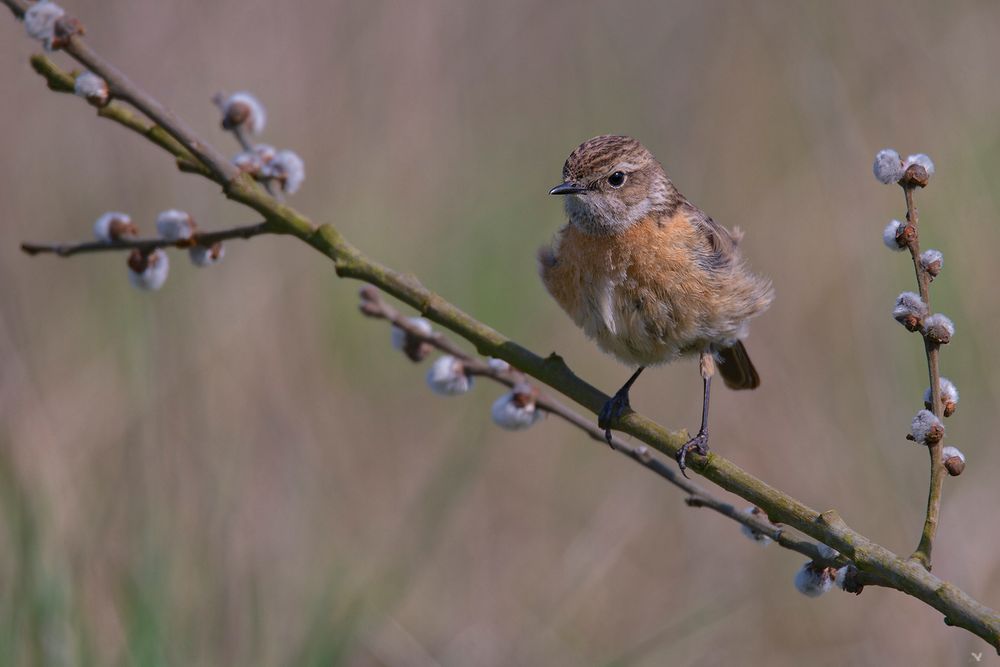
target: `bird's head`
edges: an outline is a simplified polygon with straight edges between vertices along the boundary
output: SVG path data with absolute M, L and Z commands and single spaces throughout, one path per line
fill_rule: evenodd
M 570 222 L 589 234 L 600 235 L 620 233 L 649 215 L 664 213 L 677 198 L 675 189 L 658 161 L 640 142 L 628 136 L 602 135 L 584 142 L 569 155 L 563 167 L 563 183 L 551 189 L 549 194 L 566 196 L 566 209 Z

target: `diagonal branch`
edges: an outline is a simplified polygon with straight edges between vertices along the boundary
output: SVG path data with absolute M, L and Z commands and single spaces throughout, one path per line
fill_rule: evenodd
M 814 542 L 789 535 L 782 527 L 774 525 L 761 514 L 744 512 L 714 496 L 690 480 L 678 474 L 675 468 L 654 455 L 643 445 L 635 447 L 613 434 L 611 447 L 659 476 L 687 494 L 686 503 L 692 507 L 705 507 L 731 519 L 755 532 L 770 538 L 781 546 L 800 553 L 825 566 L 837 566 L 846 564 L 846 559 L 831 559 L 828 552 Z M 453 341 L 439 332 L 427 333 L 382 299 L 379 292 L 370 286 L 361 289 L 361 311 L 366 316 L 387 321 L 413 338 L 425 342 L 441 351 L 460 359 L 468 372 L 473 375 L 486 377 L 511 388 L 524 381 L 524 374 L 512 367 L 508 370 L 499 370 L 475 356 L 468 354 Z M 539 392 L 535 398 L 536 405 L 544 411 L 558 417 L 587 434 L 591 439 L 603 446 L 607 445 L 604 431 L 591 419 L 586 418 L 545 392 Z
M 98 55 L 79 37 L 73 36 L 64 50 L 93 72 L 98 73 L 106 81 L 113 96 L 128 102 L 134 106 L 157 124 L 208 168 L 217 182 L 225 183 L 235 178 L 239 171 L 219 152 L 210 145 L 200 140 L 188 126 L 170 111 L 130 81 L 123 73 Z
M 109 104 L 96 110 L 99 116 L 116 122 L 146 138 L 173 155 L 184 170 L 213 179 L 213 174 L 194 155 L 159 125 L 152 123 L 122 102 L 113 100 Z M 36 54 L 30 57 L 31 66 L 35 71 L 46 79 L 48 87 L 55 92 L 74 94 L 75 75 L 62 70 L 49 58 L 41 54 Z
M 273 233 L 293 235 L 331 260 L 338 275 L 367 282 L 411 306 L 430 319 L 472 343 L 481 355 L 500 358 L 596 414 L 609 396 L 575 375 L 558 355 L 539 356 L 458 308 L 422 285 L 413 275 L 401 274 L 366 257 L 329 224 L 316 225 L 301 213 L 273 199 L 248 176 L 233 175 L 234 169 L 215 150 L 190 135 L 185 126 L 165 112 L 164 108 L 145 94 L 74 36 L 66 50 L 111 85 L 113 94 L 129 102 L 152 119 L 205 166 L 204 175 L 222 185 L 226 196 L 255 210 L 265 218 Z M 911 595 L 943 613 L 946 623 L 967 629 L 1000 650 L 1000 614 L 977 601 L 957 587 L 934 576 L 917 561 L 905 559 L 850 528 L 833 509 L 821 513 L 755 477 L 715 452 L 694 462 L 688 467 L 726 490 L 761 508 L 771 520 L 789 525 L 816 540 L 838 550 L 858 567 L 861 576 Z M 617 427 L 671 459 L 686 440 L 684 432 L 673 432 L 636 412 L 622 418 Z M 20 0 L 0 0 L 19 15 L 27 5 Z

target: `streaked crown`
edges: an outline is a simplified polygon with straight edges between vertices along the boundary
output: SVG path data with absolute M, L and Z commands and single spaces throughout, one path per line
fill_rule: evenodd
M 619 135 L 601 135 L 585 141 L 571 153 L 564 164 L 563 171 L 563 180 L 589 182 L 595 178 L 621 170 L 627 172 L 637 171 L 656 161 L 654 157 L 639 141 L 631 137 Z
M 681 199 L 658 161 L 640 142 L 628 136 L 602 135 L 584 142 L 569 155 L 563 167 L 564 183 L 551 190 L 551 194 L 566 195 L 566 210 L 572 224 L 589 234 L 602 235 L 619 233 L 648 216 L 668 216 Z

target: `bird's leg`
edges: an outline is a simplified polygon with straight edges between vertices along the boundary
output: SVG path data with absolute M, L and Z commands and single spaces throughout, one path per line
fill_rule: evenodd
M 605 429 L 605 438 L 608 444 L 613 448 L 612 439 L 612 434 L 610 425 L 628 411 L 630 410 L 629 391 L 631 387 L 644 369 L 644 367 L 639 367 L 627 381 L 603 407 L 599 414 L 598 421 L 598 426 Z
M 701 425 L 699 433 L 679 448 L 676 454 L 676 459 L 682 473 L 686 478 L 685 467 L 686 455 L 693 450 L 703 456 L 708 454 L 708 415 L 710 399 L 710 391 L 711 379 L 715 372 L 715 362 L 710 349 L 701 353 L 700 362 L 700 370 L 704 384 L 703 407 Z

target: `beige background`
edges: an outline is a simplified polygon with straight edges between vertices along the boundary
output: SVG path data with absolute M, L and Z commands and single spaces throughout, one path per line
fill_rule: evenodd
M 197 271 L 179 254 L 163 291 L 141 295 L 127 285 L 123 257 L 26 258 L 18 241 L 87 238 L 94 218 L 107 209 L 127 210 L 148 232 L 159 209 L 183 207 L 209 228 L 254 221 L 203 180 L 177 173 L 163 153 L 94 114 L 82 101 L 49 93 L 25 63 L 34 47 L 6 12 L 0 12 L 0 441 L 4 532 L 0 533 L 0 656 L 5 664 L 92 664 L 633 665 L 966 664 L 987 646 L 912 599 L 880 589 L 807 600 L 790 586 L 799 555 L 750 543 L 726 519 L 685 507 L 677 490 L 551 418 L 523 435 L 503 433 L 489 422 L 487 409 L 500 390 L 482 383 L 468 396 L 444 400 L 425 389 L 422 369 L 391 352 L 385 327 L 355 314 L 357 284 L 338 281 L 322 257 L 285 238 L 232 243 L 221 267 Z M 995 607 L 1000 603 L 996 334 L 1000 325 L 997 285 L 1000 11 L 997 3 L 487 2 L 76 2 L 66 5 L 87 24 L 90 42 L 227 153 L 236 147 L 220 130 L 210 96 L 218 90 L 252 89 L 269 108 L 265 141 L 301 152 L 309 175 L 294 204 L 316 220 L 332 222 L 371 256 L 416 274 L 440 294 L 543 354 L 557 349 L 581 375 L 611 392 L 629 371 L 597 353 L 547 297 L 535 274 L 534 251 L 562 222 L 560 202 L 546 196 L 571 148 L 599 132 L 633 133 L 657 154 L 681 190 L 723 224 L 743 226 L 751 265 L 773 278 L 779 299 L 754 326 L 749 346 L 765 383 L 756 393 L 716 393 L 713 447 L 817 509 L 837 508 L 853 526 L 902 554 L 917 542 L 925 496 L 927 456 L 902 439 L 926 384 L 921 345 L 888 317 L 896 293 L 913 287 L 912 266 L 880 245 L 881 227 L 903 212 L 901 193 L 873 181 L 870 159 L 883 146 L 932 155 L 939 171 L 920 199 L 925 245 L 946 253 L 933 300 L 958 326 L 941 364 L 964 396 L 948 437 L 969 456 L 965 476 L 948 482 L 934 570 Z M 700 390 L 696 366 L 687 362 L 645 374 L 632 394 L 635 407 L 676 428 L 697 426 Z

